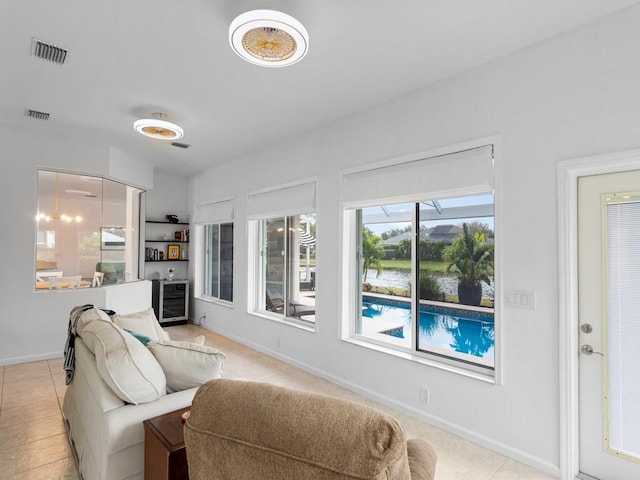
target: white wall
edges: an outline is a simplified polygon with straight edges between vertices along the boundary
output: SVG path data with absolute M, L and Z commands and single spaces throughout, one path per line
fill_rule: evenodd
M 153 178 L 148 176 L 149 169 L 141 164 L 132 170 L 132 177 L 128 179 L 124 168 L 118 173 L 113 171 L 113 152 L 108 146 L 84 143 L 0 126 L 1 163 L 4 172 L 0 177 L 0 201 L 3 206 L 0 224 L 0 303 L 2 310 L 0 317 L 0 365 L 61 356 L 66 341 L 69 312 L 74 305 L 89 303 L 111 308 L 123 313 L 149 308 L 151 301 L 150 282 L 136 282 L 125 285 L 63 291 L 34 292 L 35 268 L 35 217 L 37 197 L 37 169 L 44 168 L 97 175 L 127 181 L 142 186 L 151 186 Z M 186 199 L 186 179 L 179 182 L 182 194 Z M 116 164 L 124 158 L 122 152 L 118 152 Z
M 189 207 L 187 202 L 188 196 L 187 190 L 188 186 L 188 179 L 183 177 L 178 177 L 171 175 L 156 173 L 154 176 L 153 188 L 147 191 L 147 202 L 146 211 L 147 219 L 152 220 L 166 220 L 166 214 L 176 214 L 179 218 L 180 222 L 189 222 Z
M 166 221 L 166 214 L 172 214 L 177 215 L 180 222 L 189 222 L 188 185 L 188 178 L 156 173 L 154 177 L 154 188 L 147 191 L 146 202 L 146 219 L 152 220 Z M 144 278 L 149 280 L 167 277 L 167 269 L 172 266 L 175 270 L 175 279 L 184 279 L 188 278 L 189 262 L 173 262 L 169 263 L 147 262 L 145 266 Z M 188 225 L 163 226 L 153 225 L 147 225 L 146 239 L 161 239 L 166 234 L 170 234 L 172 239 L 175 231 L 189 228 Z M 148 244 L 152 247 L 162 249 L 166 256 L 166 244 Z
M 301 138 L 217 167 L 193 179 L 191 195 L 194 206 L 230 196 L 236 196 L 236 223 L 235 304 L 233 310 L 196 300 L 195 318 L 206 312 L 206 326 L 278 355 L 374 397 L 558 476 L 559 472 L 558 338 L 558 307 L 556 197 L 556 165 L 559 160 L 639 147 L 640 143 L 640 69 L 636 47 L 640 42 L 640 6 L 581 29 L 519 52 L 313 132 Z M 499 278 L 498 303 L 505 288 L 536 291 L 537 304 L 534 311 L 502 307 L 504 341 L 504 385 L 497 386 L 365 349 L 339 340 L 339 229 L 338 177 L 342 169 L 493 135 L 502 138 L 496 170 L 496 226 L 501 237 L 502 274 Z M 317 252 L 318 264 L 317 291 L 318 332 L 314 334 L 247 315 L 247 225 L 244 216 L 248 192 L 312 176 L 319 177 Z M 420 385 L 430 388 L 430 405 L 418 402 Z

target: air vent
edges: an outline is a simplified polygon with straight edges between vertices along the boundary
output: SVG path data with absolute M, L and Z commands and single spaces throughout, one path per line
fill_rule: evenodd
M 25 116 L 41 120 L 49 120 L 50 114 L 48 113 L 38 111 L 29 109 L 25 109 Z
M 58 47 L 51 44 L 48 44 L 37 39 L 33 38 L 32 41 L 31 54 L 46 61 L 48 61 L 62 66 L 65 62 L 68 54 L 68 50 L 63 48 Z
M 183 143 L 177 142 L 172 142 L 171 145 L 179 148 L 186 149 L 190 147 L 191 145 Z

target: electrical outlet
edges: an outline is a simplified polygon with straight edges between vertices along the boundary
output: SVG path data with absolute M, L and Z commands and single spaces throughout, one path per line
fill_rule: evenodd
M 425 387 L 420 387 L 419 398 L 420 402 L 425 404 L 429 404 L 429 389 Z

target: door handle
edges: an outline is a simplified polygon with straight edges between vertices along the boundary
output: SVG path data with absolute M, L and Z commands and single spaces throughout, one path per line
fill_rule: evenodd
M 589 356 L 593 354 L 596 354 L 601 356 L 604 357 L 604 354 L 600 352 L 594 351 L 591 345 L 586 344 L 581 346 L 581 352 L 585 355 Z

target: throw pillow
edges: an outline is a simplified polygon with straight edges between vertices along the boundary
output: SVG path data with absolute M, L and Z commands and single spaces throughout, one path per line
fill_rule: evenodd
M 166 380 L 163 370 L 150 351 L 131 335 L 126 332 L 113 323 L 102 320 L 95 320 L 85 325 L 79 334 L 88 346 L 92 344 L 98 371 L 101 377 L 114 393 L 124 401 L 133 404 L 140 404 L 154 401 L 166 394 Z
M 155 341 L 165 340 L 169 340 L 169 334 L 163 330 L 156 318 L 153 308 L 150 308 L 143 311 L 127 314 L 113 316 L 113 322 L 121 328 L 129 329 L 148 337 Z
M 139 341 L 145 346 L 153 340 L 152 338 L 146 336 L 125 328 L 124 330 L 130 334 Z
M 212 379 L 222 377 L 221 371 L 225 356 L 222 352 L 212 347 L 185 341 L 176 341 L 167 340 L 151 343 L 147 346 L 163 369 L 167 380 L 167 392 L 173 392 L 180 391 L 201 385 Z

